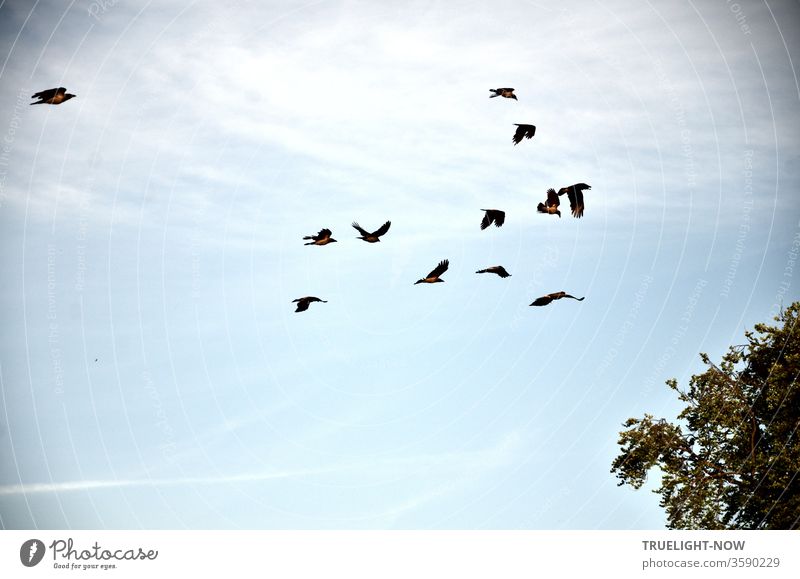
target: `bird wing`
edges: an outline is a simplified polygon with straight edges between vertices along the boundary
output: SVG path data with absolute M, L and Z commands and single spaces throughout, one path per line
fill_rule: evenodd
M 515 145 L 520 143 L 522 140 L 525 134 L 525 130 L 523 126 L 524 125 L 517 125 L 519 124 L 515 125 L 518 127 L 515 132 L 514 136 L 512 137 L 512 141 L 513 141 Z
M 324 228 L 319 231 L 315 240 L 319 241 L 323 239 L 329 238 L 332 234 L 331 230 Z
M 547 190 L 547 200 L 546 204 L 549 208 L 553 206 L 558 207 L 560 203 L 558 195 L 554 189 L 551 188 Z
M 585 207 L 583 195 L 582 191 L 578 190 L 576 193 L 576 206 L 574 207 L 571 206 L 572 212 L 574 217 L 579 218 L 583 217 Z
M 584 209 L 584 200 L 582 190 L 574 186 L 567 188 L 567 194 L 570 201 L 570 206 L 573 216 L 580 219 L 583 215 Z
M 382 225 L 379 229 L 375 231 L 372 235 L 379 237 L 387 233 L 391 225 L 391 221 L 387 221 L 386 223 Z
M 576 217 L 582 217 L 584 212 L 585 206 L 583 195 L 583 190 L 590 190 L 591 186 L 587 184 L 583 183 L 579 183 L 573 186 L 576 188 L 578 194 L 578 198 L 580 209 L 580 215 L 576 215 Z
M 363 229 L 357 222 L 353 222 L 351 225 L 361 233 L 361 235 L 366 237 L 370 235 L 370 233 Z
M 428 275 L 427 278 L 437 278 L 443 274 L 448 269 L 449 265 L 449 260 L 445 259 L 440 262 Z
M 553 298 L 549 295 L 545 296 L 543 296 L 538 298 L 531 303 L 530 306 L 545 306 L 549 304 L 553 301 Z
M 485 230 L 491 223 L 492 222 L 492 218 L 490 216 L 490 212 L 486 210 L 483 211 L 487 211 L 486 212 L 481 222 L 481 230 Z
M 307 310 L 309 306 L 309 300 L 306 298 L 300 298 L 292 301 L 297 303 L 297 307 L 295 311 L 295 312 L 299 312 Z
M 493 219 L 496 227 L 500 227 L 504 224 L 505 216 L 505 212 L 503 211 L 498 210 L 493 212 Z
M 509 277 L 511 274 L 508 273 L 503 266 L 497 266 L 493 268 L 492 268 L 496 274 L 503 278 Z

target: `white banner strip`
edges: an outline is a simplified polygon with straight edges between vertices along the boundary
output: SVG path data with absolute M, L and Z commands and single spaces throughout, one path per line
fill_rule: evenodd
M 800 577 L 800 533 L 787 531 L 455 531 L 40 531 L 5 531 L 0 534 L 0 577 L 89 577 L 130 578 L 186 577 L 201 573 L 207 577 L 232 577 L 327 578 L 477 578 L 530 579 L 535 577 L 612 575 L 623 578 L 676 576 L 741 578 L 764 577 L 769 578 Z

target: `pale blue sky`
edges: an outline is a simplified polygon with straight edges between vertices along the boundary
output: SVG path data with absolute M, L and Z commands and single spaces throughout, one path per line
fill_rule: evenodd
M 647 412 L 672 418 L 680 408 L 663 381 L 702 371 L 698 351 L 717 357 L 747 329 L 798 297 L 798 266 L 790 262 L 800 243 L 799 175 L 798 4 L 763 2 L 341 2 L 135 3 L 6 2 L 0 5 L 0 229 L 2 240 L 0 371 L 0 524 L 6 528 L 274 528 L 655 529 L 665 524 L 655 494 L 618 487 L 609 470 L 623 420 Z M 536 214 L 546 189 L 589 182 L 584 219 Z M 59 106 L 28 106 L 30 94 L 59 85 L 79 96 Z M 393 227 L 378 245 L 359 241 L 352 220 L 372 230 L 390 218 Z M 480 231 L 481 207 L 506 209 L 506 226 Z M 560 289 L 587 299 L 528 308 L 534 298 Z M 446 257 L 451 263 L 443 285 L 412 285 Z M 329 226 L 339 244 L 306 248 L 301 238 Z M 536 124 L 535 138 L 513 147 L 514 122 Z M 329 300 L 297 315 L 290 301 L 306 294 Z M 488 98 L 490 87 L 514 86 L 520 101 Z M 513 274 L 506 280 L 473 272 L 498 263 Z

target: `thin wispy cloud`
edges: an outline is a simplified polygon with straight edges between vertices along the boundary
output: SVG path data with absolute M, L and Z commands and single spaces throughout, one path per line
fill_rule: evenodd
M 182 478 L 97 480 L 75 481 L 68 481 L 49 483 L 37 483 L 0 486 L 0 495 L 8 495 L 73 492 L 132 487 L 186 486 L 201 485 L 213 485 L 269 481 L 273 480 L 304 477 L 325 474 L 332 471 L 323 469 L 316 469 L 307 471 L 296 471 L 256 473 L 217 477 L 188 477 Z
M 0 496 L 76 492 L 135 487 L 156 487 L 222 485 L 276 481 L 288 479 L 301 479 L 331 475 L 358 475 L 359 484 L 376 484 L 389 478 L 423 475 L 434 478 L 445 475 L 457 479 L 465 477 L 475 478 L 484 473 L 512 464 L 522 448 L 524 438 L 518 431 L 507 435 L 493 446 L 479 450 L 381 459 L 370 461 L 336 463 L 326 467 L 246 473 L 212 477 L 200 477 L 101 479 L 78 481 L 62 481 L 50 483 L 30 483 L 0 486 Z M 442 494 L 442 489 L 426 494 L 428 498 L 408 501 L 404 507 L 394 510 L 403 511 Z M 235 429 L 244 423 L 226 425 L 223 430 Z

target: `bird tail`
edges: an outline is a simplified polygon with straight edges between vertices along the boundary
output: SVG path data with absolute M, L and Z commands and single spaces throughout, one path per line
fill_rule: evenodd
M 44 104 L 45 104 L 45 101 L 40 101 L 36 102 L 30 103 L 31 105 Z
M 481 269 L 483 270 L 479 270 L 474 273 L 476 273 L 480 274 L 485 273 L 488 271 L 485 269 Z
M 491 89 L 490 88 L 490 92 L 494 92 L 494 94 L 490 95 L 489 99 L 490 98 L 494 98 L 499 96 L 499 93 L 495 92 Z

